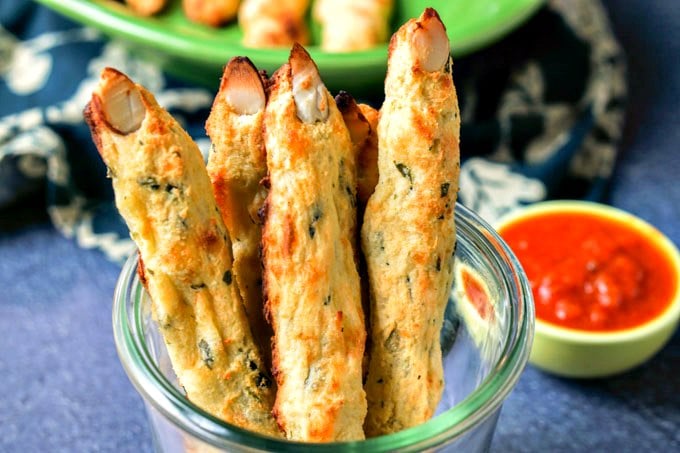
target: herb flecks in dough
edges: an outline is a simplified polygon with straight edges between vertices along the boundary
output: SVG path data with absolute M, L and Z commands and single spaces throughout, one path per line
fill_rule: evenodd
M 201 151 L 170 114 L 159 106 L 152 94 L 116 70 L 106 68 L 85 111 L 85 117 L 100 155 L 111 172 L 116 204 L 138 247 L 140 256 L 138 273 L 152 300 L 152 310 L 159 323 L 172 365 L 179 382 L 192 402 L 214 416 L 247 429 L 272 436 L 281 436 L 271 413 L 275 390 L 258 386 L 258 370 L 253 371 L 243 365 L 243 358 L 248 357 L 262 369 L 262 356 L 253 338 L 237 285 L 224 285 L 224 270 L 232 267 L 231 242 L 219 213 Z
M 444 183 L 442 183 L 440 187 L 440 195 L 442 198 L 447 196 L 449 191 L 450 183 L 448 182 Z
M 203 339 L 201 339 L 198 345 L 201 355 L 201 359 L 208 368 L 212 369 L 215 359 L 211 351 L 209 344 Z
M 312 209 L 311 219 L 310 224 L 308 230 L 310 238 L 314 238 L 316 231 L 316 225 L 318 221 L 322 218 L 323 213 L 319 205 L 315 204 Z
M 352 200 L 356 189 L 356 168 L 354 152 L 348 131 L 332 97 L 323 84 L 309 55 L 301 46 L 294 46 L 288 62 L 275 73 L 270 89 L 265 118 L 265 135 L 270 187 L 267 198 L 262 239 L 264 282 L 267 294 L 266 308 L 274 329 L 273 363 L 278 387 L 274 413 L 287 438 L 302 441 L 323 442 L 364 439 L 362 424 L 366 411 L 362 366 L 366 333 L 362 307 L 359 280 L 355 258 L 356 209 Z
M 395 162 L 395 165 L 400 174 L 404 177 L 408 179 L 410 184 L 412 185 L 413 183 L 413 177 L 411 171 L 411 170 L 406 164 L 402 163 Z
M 395 33 L 389 47 L 388 70 L 385 82 L 385 100 L 381 108 L 378 126 L 378 157 L 379 181 L 367 204 L 362 231 L 362 248 L 366 257 L 371 298 L 371 347 L 367 386 L 368 412 L 364 427 L 368 437 L 387 434 L 425 422 L 433 415 L 443 391 L 441 355 L 439 339 L 446 304 L 453 277 L 451 265 L 442 266 L 440 257 L 449 257 L 453 253 L 455 241 L 454 205 L 457 192 L 459 164 L 459 119 L 455 88 L 448 68 L 449 46 L 444 27 L 434 10 L 428 9 L 417 19 L 409 21 Z
M 223 280 L 226 285 L 236 282 L 255 339 L 262 351 L 265 364 L 268 368 L 271 363 L 271 328 L 265 320 L 263 310 L 263 297 L 260 284 L 262 273 L 259 250 L 261 241 L 261 224 L 258 219 L 258 211 L 263 210 L 263 201 L 266 196 L 266 186 L 260 183 L 266 179 L 267 171 L 262 129 L 266 100 L 266 94 L 262 78 L 250 60 L 244 57 L 233 57 L 225 67 L 219 89 L 206 125 L 206 130 L 212 141 L 207 167 L 216 201 L 228 234 L 232 238 L 231 249 L 234 260 L 231 268 L 224 272 Z

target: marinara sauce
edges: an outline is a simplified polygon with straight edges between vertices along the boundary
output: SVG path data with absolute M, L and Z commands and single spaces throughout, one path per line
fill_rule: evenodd
M 564 327 L 593 331 L 614 331 L 638 326 L 658 316 L 669 306 L 675 293 L 678 282 L 669 258 L 655 243 L 621 221 L 586 212 L 546 212 L 512 222 L 502 227 L 499 232 L 517 256 L 527 274 L 533 293 L 537 318 Z

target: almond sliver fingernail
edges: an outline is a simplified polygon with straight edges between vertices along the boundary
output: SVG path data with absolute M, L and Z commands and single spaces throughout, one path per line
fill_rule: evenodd
M 226 102 L 233 108 L 236 113 L 243 115 L 252 115 L 264 109 L 266 101 L 266 97 L 259 74 L 247 58 L 240 57 L 236 57 L 229 62 L 224 72 L 222 91 L 224 94 Z
M 102 75 L 102 79 L 110 79 L 109 83 L 103 85 L 100 95 L 102 101 L 105 118 L 108 124 L 117 132 L 126 135 L 139 129 L 143 121 L 146 114 L 146 110 L 143 104 L 140 93 L 135 84 L 131 80 L 121 73 L 111 68 L 107 68 Z
M 297 115 L 300 120 L 306 123 L 313 123 L 317 121 L 324 121 L 328 118 L 329 112 L 328 102 L 325 93 L 325 88 L 319 74 L 317 67 L 305 49 L 298 44 L 295 44 L 290 55 L 289 62 L 291 67 L 292 81 L 292 91 L 297 111 Z
M 415 32 L 413 36 L 413 51 L 415 51 L 415 59 L 423 69 L 429 72 L 439 71 L 443 68 L 449 57 L 449 41 L 446 34 L 446 30 L 437 13 L 430 9 L 427 9 L 418 20 L 420 27 Z

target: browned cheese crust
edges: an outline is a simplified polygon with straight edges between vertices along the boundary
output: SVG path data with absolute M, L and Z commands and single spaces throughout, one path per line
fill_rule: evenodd
M 348 52 L 369 49 L 379 44 L 386 42 L 389 32 L 389 24 L 394 0 L 317 0 L 314 5 L 314 19 L 321 25 L 321 46 L 323 50 L 330 52 Z
M 206 129 L 212 142 L 207 169 L 213 186 L 213 191 L 225 225 L 232 240 L 233 270 L 244 304 L 253 335 L 262 349 L 267 367 L 271 366 L 271 344 L 272 330 L 264 319 L 262 293 L 262 267 L 260 257 L 261 227 L 258 213 L 266 197 L 266 191 L 260 183 L 267 173 L 266 160 L 263 138 L 263 123 L 265 108 L 265 91 L 256 69 L 248 59 L 236 56 L 226 65 L 219 91 L 215 98 L 211 112 L 206 124 Z
M 362 360 L 366 336 L 353 248 L 355 217 L 355 165 L 349 134 L 331 96 L 322 84 L 314 85 L 314 77 L 305 80 L 297 87 L 311 95 L 313 105 L 301 106 L 302 110 L 322 110 L 321 118 L 301 121 L 293 93 L 296 65 L 304 67 L 299 72 L 319 76 L 313 63 L 302 47 L 295 45 L 288 63 L 276 72 L 266 110 L 265 131 L 270 188 L 266 204 L 263 235 L 264 279 L 267 300 L 266 308 L 274 329 L 275 336 L 273 352 L 274 374 L 279 385 L 274 411 L 278 421 L 289 439 L 322 442 L 364 438 L 362 426 L 366 411 L 365 395 L 362 386 Z
M 436 12 L 428 9 L 419 19 L 407 22 L 392 38 L 389 49 L 388 72 L 385 84 L 386 99 L 381 109 L 378 129 L 379 145 L 379 181 L 366 209 L 361 235 L 363 251 L 367 261 L 371 299 L 371 357 L 367 382 L 368 413 L 365 425 L 366 436 L 374 436 L 394 432 L 422 423 L 432 416 L 441 397 L 444 385 L 439 337 L 453 276 L 453 259 L 455 240 L 454 209 L 458 187 L 459 159 L 459 117 L 457 98 L 450 71 L 451 64 L 448 54 L 448 42 Z
M 277 47 L 287 47 L 295 43 L 306 44 L 309 40 L 309 33 L 305 18 L 309 4 L 309 0 L 279 0 L 275 1 L 265 0 L 243 0 L 238 13 L 238 20 L 243 33 L 243 44 L 248 47 L 258 48 Z
M 240 0 L 182 0 L 183 9 L 187 17 L 192 21 L 215 27 L 235 19 L 239 6 Z
M 142 268 L 145 284 L 152 301 L 153 312 L 166 344 L 171 361 L 180 383 L 193 403 L 222 420 L 260 433 L 277 436 L 279 432 L 271 414 L 274 390 L 250 331 L 236 282 L 232 274 L 231 242 L 212 195 L 211 186 L 200 151 L 188 135 L 145 89 L 112 68 L 103 70 L 100 83 L 86 109 L 85 114 L 95 142 L 112 178 L 117 207 L 126 221 L 144 264 Z M 130 121 L 130 116 L 139 117 L 139 121 Z

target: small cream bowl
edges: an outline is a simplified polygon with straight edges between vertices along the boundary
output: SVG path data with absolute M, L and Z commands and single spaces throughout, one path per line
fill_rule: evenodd
M 633 327 L 609 331 L 592 331 L 564 327 L 545 321 L 536 315 L 535 337 L 530 355 L 529 363 L 541 369 L 560 376 L 576 378 L 593 378 L 611 376 L 638 366 L 651 358 L 666 344 L 677 327 L 680 316 L 680 281 L 676 278 L 674 291 L 670 301 L 663 311 L 651 319 Z M 502 237 L 503 230 L 513 223 L 531 218 L 537 221 L 542 215 L 563 213 L 587 214 L 622 223 L 657 248 L 663 254 L 676 277 L 680 275 L 680 254 L 674 244 L 654 227 L 634 215 L 607 205 L 582 201 L 549 201 L 535 204 L 515 211 L 501 218 L 494 226 Z

